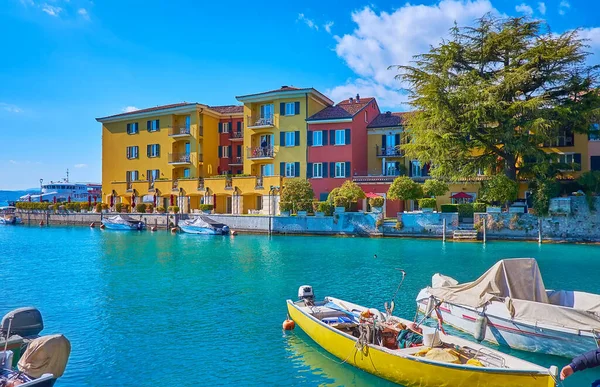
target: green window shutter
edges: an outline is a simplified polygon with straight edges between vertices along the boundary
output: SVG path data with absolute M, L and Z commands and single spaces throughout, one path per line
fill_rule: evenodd
M 218 148 L 218 157 L 221 158 L 222 156 L 222 148 L 220 145 Z
M 285 176 L 285 164 L 284 162 L 280 162 L 280 176 Z
M 323 178 L 327 178 L 328 176 L 328 164 L 327 162 L 323 162 L 322 165 L 322 176 Z
M 352 175 L 351 167 L 351 163 L 350 162 L 346 162 L 345 165 L 345 177 L 351 177 Z
M 335 130 L 329 130 L 330 143 L 331 145 L 335 145 Z
M 230 159 L 232 156 L 232 147 L 230 144 L 228 147 L 228 152 Z
M 328 134 L 326 130 L 325 130 L 323 131 L 322 132 L 322 145 L 324 146 L 328 145 Z
M 582 168 L 581 162 L 582 160 L 581 153 L 575 153 L 573 156 L 573 160 L 575 164 L 578 164 L 575 166 L 575 170 L 580 171 Z
M 313 176 L 313 163 L 307 163 L 307 167 L 306 176 L 308 178 L 312 178 Z
M 241 126 L 242 122 L 240 121 L 238 121 L 237 124 L 237 131 L 240 132 L 241 130 Z
M 151 122 L 149 119 L 147 122 L 147 131 L 151 131 Z
M 157 144 L 157 157 L 160 157 L 160 144 Z
M 300 131 L 295 131 L 295 144 L 293 145 L 297 146 L 300 146 Z
M 151 145 L 147 145 L 147 157 L 150 157 L 151 147 Z
M 345 144 L 347 145 L 351 144 L 351 134 L 350 129 L 345 129 Z
M 295 162 L 295 177 L 300 177 L 300 162 Z
M 223 129 L 223 123 L 219 122 L 218 125 L 218 133 L 222 133 Z
M 335 177 L 335 162 L 331 162 L 329 163 L 330 165 L 330 177 Z
M 307 134 L 307 146 L 312 146 L 313 144 L 313 131 L 308 131 Z
M 156 123 L 156 130 L 159 131 L 160 129 L 160 122 L 157 118 Z
M 294 113 L 295 115 L 299 115 L 300 113 L 300 102 L 295 102 L 294 105 L 295 106 Z
M 126 156 L 128 160 L 130 157 L 130 147 L 127 147 L 126 150 Z
M 126 126 L 126 128 L 127 134 L 131 134 L 131 124 L 128 123 Z
M 283 103 L 280 103 L 280 115 L 283 116 L 285 115 L 285 103 L 281 102 Z
M 285 146 L 285 132 L 280 132 L 280 146 Z

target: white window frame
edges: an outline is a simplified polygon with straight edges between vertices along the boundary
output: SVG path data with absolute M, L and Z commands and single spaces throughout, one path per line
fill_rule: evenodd
M 153 169 L 155 170 L 150 170 L 150 173 L 148 177 L 149 181 L 156 181 L 159 177 L 160 179 L 160 170 L 158 169 Z
M 137 146 L 129 146 L 127 147 L 126 156 L 128 153 L 128 159 L 135 159 L 139 158 L 139 147 Z
M 286 162 L 285 165 L 285 177 L 295 177 L 295 164 L 294 162 L 288 163 L 290 162 Z
M 287 147 L 291 147 L 296 146 L 295 141 L 295 132 L 291 131 L 292 132 L 285 132 L 285 146 Z M 291 142 L 290 140 L 291 138 Z
M 133 182 L 138 181 L 139 177 L 139 174 L 137 170 L 133 170 L 135 171 L 126 171 L 126 176 L 126 181 L 131 182 Z M 129 177 L 129 180 L 127 180 L 128 179 Z
M 222 125 L 222 133 L 229 133 L 229 129 L 230 129 L 229 127 L 230 123 L 228 122 L 223 122 Z
M 323 163 L 313 163 L 313 167 L 312 176 L 314 178 L 322 178 L 323 176 Z
M 158 144 L 150 144 L 150 148 L 149 157 L 153 158 L 158 157 L 159 157 L 160 151 L 160 145 Z
M 229 152 L 229 146 L 222 146 L 221 158 L 228 158 L 230 157 Z
M 151 120 L 150 132 L 154 132 L 159 131 L 160 128 L 158 126 L 158 119 L 154 119 L 156 120 Z
M 344 162 L 336 162 L 335 164 L 334 177 L 337 178 L 345 178 L 346 176 L 346 169 L 345 171 L 346 163 Z
M 267 119 L 271 119 L 273 118 L 274 110 L 274 104 L 264 104 L 260 106 L 259 111 L 260 118 Z
M 422 166 L 419 160 L 412 160 L 411 165 L 412 172 L 411 175 L 413 177 L 422 177 Z
M 346 145 L 345 142 L 345 130 L 343 129 L 339 130 L 335 130 L 335 145 Z M 340 140 L 341 142 L 337 141 Z
M 296 114 L 295 109 L 295 103 L 293 102 L 289 102 L 285 103 L 285 116 L 292 116 Z
M 312 145 L 315 146 L 322 146 L 323 144 L 323 131 L 314 131 L 312 132 L 313 138 Z M 317 137 L 318 139 L 320 141 L 317 141 Z
M 557 163 L 572 164 L 574 164 L 574 158 L 575 152 L 567 152 L 565 153 L 556 153 L 556 154 L 558 158 Z M 571 168 L 567 169 L 561 169 L 561 171 L 573 171 L 574 169 L 575 168 Z M 571 161 L 567 161 L 570 157 Z
M 274 174 L 274 164 L 263 164 L 265 165 L 261 165 L 261 171 L 260 171 L 262 176 L 273 176 Z
M 139 133 L 139 123 L 137 122 L 132 122 L 134 123 L 129 123 L 130 130 L 131 131 L 127 133 L 130 135 L 137 134 Z

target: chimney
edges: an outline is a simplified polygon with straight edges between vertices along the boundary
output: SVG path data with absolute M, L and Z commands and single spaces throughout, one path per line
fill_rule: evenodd
M 349 98 L 349 102 L 351 105 L 354 101 L 352 97 Z
M 360 97 L 358 93 L 357 92 L 356 99 L 357 103 L 361 102 L 360 101 Z
M 386 116 L 391 116 L 391 111 L 386 111 Z
M 289 87 L 288 85 L 283 85 L 282 84 L 281 89 L 285 89 Z

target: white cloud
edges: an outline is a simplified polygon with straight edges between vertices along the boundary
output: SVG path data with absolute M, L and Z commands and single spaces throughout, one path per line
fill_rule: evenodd
M 34 5 L 34 1 L 32 0 L 20 0 L 20 3 L 25 6 L 32 6 Z
M 564 15 L 571 5 L 570 4 L 567 0 L 562 0 L 559 5 L 559 13 L 560 15 Z
M 88 11 L 84 8 L 79 8 L 77 12 L 82 18 L 86 20 L 90 20 L 90 17 Z
M 128 113 L 131 112 L 135 111 L 140 110 L 140 109 L 134 106 L 127 106 L 123 108 L 122 107 L 122 112 Z
M 318 25 L 311 19 L 306 18 L 306 17 L 303 13 L 299 13 L 297 20 L 297 21 L 301 21 L 305 23 L 309 28 L 317 30 L 319 29 Z
M 365 97 L 369 96 L 378 97 L 380 106 L 391 108 L 406 101 L 406 97 L 397 91 L 401 86 L 400 82 L 393 77 L 398 73 L 388 70 L 389 65 L 409 65 L 415 55 L 428 51 L 431 45 L 436 46 L 447 36 L 455 21 L 459 26 L 472 25 L 474 21 L 489 12 L 499 14 L 489 0 L 443 0 L 433 5 L 415 5 L 407 4 L 390 13 L 384 12 L 376 13 L 370 6 L 354 12 L 350 15 L 357 26 L 352 33 L 334 37 L 338 43 L 335 48 L 336 54 L 357 74 L 358 79 L 349 81 L 330 90 L 332 97 L 341 99 L 356 94 L 355 90 Z
M 24 111 L 21 108 L 13 104 L 4 103 L 0 102 L 0 110 L 2 110 L 6 111 L 10 113 L 21 113 Z
M 49 15 L 54 17 L 58 17 L 61 12 L 62 12 L 62 8 L 60 7 L 50 5 L 46 3 L 41 6 L 43 12 L 47 13 Z
M 18 164 L 18 162 L 14 160 L 10 159 L 12 160 L 9 160 L 9 163 L 12 164 Z
M 331 28 L 334 24 L 334 22 L 333 21 L 329 21 L 324 25 L 324 29 L 325 29 L 327 33 L 331 33 Z
M 546 13 L 546 4 L 543 2 L 538 2 L 538 12 L 539 10 L 540 14 L 545 15 Z
M 521 4 L 516 6 L 515 8 L 516 12 L 522 13 L 526 15 L 531 16 L 533 13 L 533 8 L 528 5 L 524 3 Z
M 75 164 L 74 167 L 77 168 L 86 168 L 88 165 L 84 163 L 79 163 L 81 164 Z

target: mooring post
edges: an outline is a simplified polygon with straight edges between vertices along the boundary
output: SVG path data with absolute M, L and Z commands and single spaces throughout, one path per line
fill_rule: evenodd
M 538 243 L 541 244 L 542 242 L 542 221 L 541 217 L 538 217 Z
M 487 227 L 487 220 L 484 216 L 482 225 L 483 229 L 483 243 L 486 243 L 487 239 L 486 231 Z
M 443 242 L 446 242 L 446 230 L 447 226 L 446 222 L 446 218 L 443 218 Z

